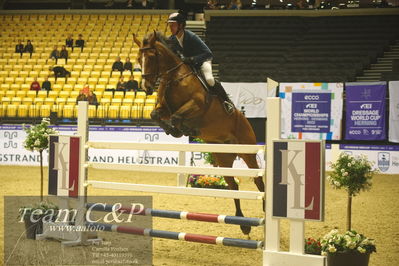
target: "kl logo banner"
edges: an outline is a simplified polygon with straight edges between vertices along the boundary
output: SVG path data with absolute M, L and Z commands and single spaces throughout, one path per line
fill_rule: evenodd
M 49 189 L 48 194 L 52 195 L 74 197 L 78 196 L 79 169 L 80 143 L 80 137 L 68 136 L 50 136 L 49 161 Z
M 292 140 L 288 141 L 275 141 L 273 149 L 274 156 L 273 171 L 273 216 L 277 218 L 284 218 L 314 220 L 323 221 L 324 211 L 324 144 L 322 141 L 305 141 Z

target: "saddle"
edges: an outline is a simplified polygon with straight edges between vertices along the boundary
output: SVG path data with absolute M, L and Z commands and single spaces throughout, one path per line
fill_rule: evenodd
M 192 66 L 189 66 L 192 68 L 194 75 L 196 75 L 199 80 L 203 86 L 203 87 L 207 93 L 206 102 L 208 105 L 210 96 L 215 96 L 221 99 L 222 103 L 223 106 L 225 110 L 229 115 L 233 113 L 235 107 L 233 103 L 229 100 L 228 101 L 224 100 L 224 97 L 215 89 L 208 84 L 202 72 Z M 228 98 L 228 97 L 229 96 L 225 95 L 224 96 Z M 215 84 L 216 86 L 216 82 L 215 80 Z M 225 91 L 224 94 L 226 94 Z

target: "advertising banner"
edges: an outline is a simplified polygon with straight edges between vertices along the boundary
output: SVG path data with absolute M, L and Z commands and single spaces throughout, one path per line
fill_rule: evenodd
M 387 145 L 361 145 L 345 144 L 341 144 L 340 147 L 341 152 L 345 152 L 350 154 L 354 156 L 367 155 L 368 160 L 372 161 L 375 168 L 379 170 L 381 174 L 399 174 L 399 146 Z
M 303 132 L 326 133 L 330 133 L 330 123 L 331 101 L 331 93 L 292 93 L 292 107 L 291 128 L 293 132 Z
M 281 116 L 281 138 L 286 139 L 332 140 L 341 140 L 341 127 L 343 104 L 343 83 L 280 83 L 280 91 L 279 95 L 282 101 Z
M 242 110 L 245 111 L 245 116 L 248 118 L 266 118 L 266 97 L 275 97 L 276 93 L 275 89 L 268 92 L 267 87 L 267 83 L 229 83 L 223 82 L 222 84 L 230 98 L 233 102 L 238 110 Z
M 90 126 L 89 135 L 89 139 L 93 141 L 128 142 L 169 143 L 188 143 L 188 137 L 175 138 L 169 135 L 166 135 L 162 129 L 158 127 L 132 127 L 110 126 Z M 95 149 L 89 149 L 89 161 L 94 162 L 120 163 L 133 164 L 141 163 L 145 164 L 178 165 L 178 152 L 158 151 Z M 26 137 L 26 134 L 21 125 L 2 125 L 0 128 L 0 165 L 39 165 L 39 153 L 26 150 L 23 145 Z M 63 135 L 76 135 L 76 126 L 54 126 L 53 128 Z M 46 167 L 48 164 L 48 155 L 46 150 L 43 154 L 43 162 Z
M 346 116 L 345 139 L 348 140 L 386 140 L 385 125 L 385 115 L 386 105 L 385 107 L 386 91 L 387 87 L 385 82 L 358 82 L 354 83 L 345 83 L 346 93 Z

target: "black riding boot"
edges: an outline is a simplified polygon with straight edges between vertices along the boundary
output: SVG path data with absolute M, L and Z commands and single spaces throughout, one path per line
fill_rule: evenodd
M 224 107 L 227 112 L 227 113 L 231 113 L 234 109 L 234 104 L 230 99 L 220 82 L 215 80 L 215 84 L 211 89 L 218 97 L 222 102 Z

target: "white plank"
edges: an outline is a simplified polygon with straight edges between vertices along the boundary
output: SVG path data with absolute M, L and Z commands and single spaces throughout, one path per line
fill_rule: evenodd
M 145 172 L 163 173 L 188 174 L 209 174 L 227 176 L 253 177 L 263 176 L 265 169 L 252 169 L 234 168 L 212 167 L 202 167 L 163 165 L 139 164 L 129 165 L 125 164 L 105 163 L 94 163 L 88 162 L 87 167 L 95 169 L 110 170 L 140 171 Z
M 124 183 L 110 182 L 90 180 L 86 183 L 95 188 L 118 190 L 137 191 L 144 192 L 159 193 L 168 194 L 189 195 L 196 196 L 215 197 L 224 198 L 239 199 L 243 199 L 256 200 L 263 199 L 264 194 L 263 192 L 249 191 L 239 191 L 219 189 L 190 188 L 184 187 L 162 186 L 155 185 L 137 184 Z

